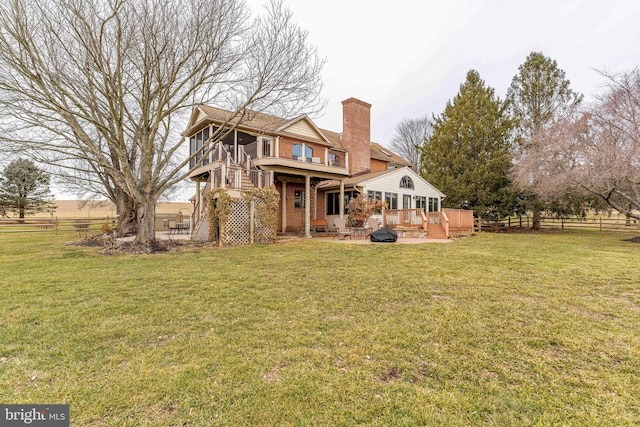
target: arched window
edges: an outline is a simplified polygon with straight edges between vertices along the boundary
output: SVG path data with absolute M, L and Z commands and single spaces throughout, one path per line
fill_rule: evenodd
M 413 189 L 414 189 L 414 185 L 413 182 L 409 176 L 403 176 L 400 182 L 400 188 Z

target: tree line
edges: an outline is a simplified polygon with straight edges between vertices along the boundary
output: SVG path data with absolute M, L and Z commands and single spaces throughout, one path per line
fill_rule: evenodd
M 612 209 L 632 218 L 640 219 L 640 75 L 638 69 L 617 74 L 602 74 L 607 83 L 606 88 L 592 103 L 585 103 L 583 95 L 571 89 L 570 82 L 556 61 L 538 52 L 532 52 L 520 66 L 509 87 L 505 99 L 501 100 L 474 69 L 469 71 L 456 96 L 449 101 L 442 114 L 402 120 L 396 127 L 391 147 L 413 161 L 421 175 L 447 195 L 442 204 L 446 207 L 472 209 L 476 215 L 489 219 L 507 215 L 531 213 L 533 228 L 539 228 L 541 212 L 560 216 L 583 215 L 590 209 Z

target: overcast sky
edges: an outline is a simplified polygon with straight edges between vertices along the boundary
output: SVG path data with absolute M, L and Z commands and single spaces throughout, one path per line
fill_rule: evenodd
M 571 82 L 574 90 L 583 93 L 588 98 L 603 84 L 603 79 L 595 70 L 623 71 L 640 65 L 640 1 L 590 0 L 474 0 L 398 0 L 390 1 L 354 0 L 284 0 L 297 23 L 309 32 L 309 40 L 327 61 L 323 75 L 323 96 L 328 102 L 326 109 L 313 119 L 319 127 L 340 132 L 342 128 L 342 100 L 354 97 L 372 104 L 372 140 L 388 146 L 393 135 L 395 126 L 401 119 L 442 113 L 447 101 L 454 97 L 470 69 L 476 69 L 487 85 L 493 87 L 502 100 L 517 69 L 532 51 L 538 51 L 555 60 Z M 259 11 L 266 0 L 247 0 L 253 10 Z

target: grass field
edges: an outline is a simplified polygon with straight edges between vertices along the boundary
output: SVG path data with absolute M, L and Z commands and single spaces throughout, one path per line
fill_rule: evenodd
M 137 256 L 102 257 L 95 248 L 64 245 L 70 236 L 0 235 L 0 281 L 3 287 L 0 308 L 0 403 L 69 403 L 72 425 L 92 426 L 327 425 L 553 425 L 602 426 L 639 425 L 640 412 L 640 244 L 623 241 L 624 233 L 569 232 L 536 234 L 484 234 L 445 245 L 354 245 L 302 240 L 278 245 L 231 248 L 195 248 L 188 251 Z

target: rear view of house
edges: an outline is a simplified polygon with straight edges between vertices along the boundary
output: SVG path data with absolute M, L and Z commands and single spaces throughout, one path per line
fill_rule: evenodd
M 389 212 L 397 210 L 412 210 L 418 213 L 439 212 L 444 195 L 415 172 L 408 161 L 378 144 L 370 140 L 370 105 L 353 97 L 343 101 L 343 128 L 341 133 L 318 128 L 308 116 L 302 115 L 292 119 L 286 119 L 250 111 L 234 116 L 231 112 L 203 105 L 194 109 L 187 129 L 184 134 L 190 140 L 191 168 L 190 178 L 196 183 L 192 232 L 193 238 L 204 239 L 208 236 L 205 197 L 211 190 L 224 189 L 233 197 L 239 197 L 244 190 L 273 186 L 281 196 L 276 230 L 281 233 L 297 233 L 310 237 L 312 220 L 325 220 L 331 229 L 334 218 L 343 218 L 350 199 L 362 193 L 386 201 Z M 380 220 L 385 217 L 379 211 Z

